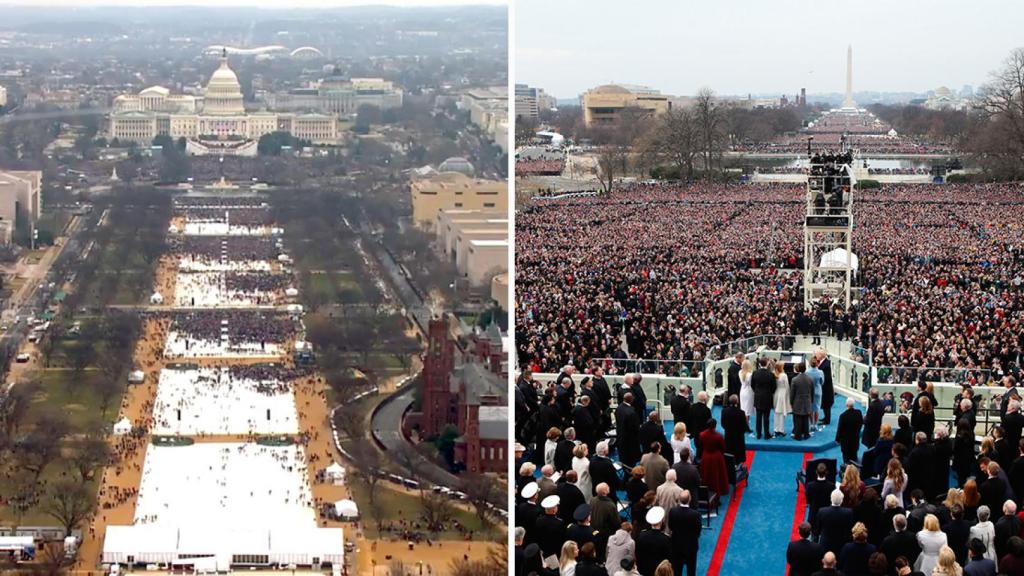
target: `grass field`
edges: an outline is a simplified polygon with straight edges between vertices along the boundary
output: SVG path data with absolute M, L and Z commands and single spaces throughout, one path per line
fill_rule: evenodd
M 36 393 L 26 418 L 26 424 L 31 427 L 46 411 L 54 411 L 64 414 L 67 421 L 74 430 L 82 430 L 100 423 L 112 425 L 118 410 L 118 400 L 123 393 L 124 384 L 113 397 L 105 416 L 101 413 L 99 396 L 95 393 L 92 383 L 104 377 L 100 371 L 93 369 L 84 370 L 81 378 L 76 377 L 74 371 L 67 369 L 44 369 L 40 374 L 40 388 Z
M 377 485 L 375 505 L 379 511 L 381 521 L 385 523 L 403 520 L 415 522 L 419 520 L 421 507 L 419 495 L 393 489 L 393 485 L 382 479 Z M 367 513 L 370 508 L 368 486 L 360 479 L 354 479 L 350 486 L 352 497 L 363 514 L 364 529 L 368 537 L 373 538 L 380 537 L 375 516 Z M 461 508 L 455 507 L 453 519 L 473 532 L 475 540 L 503 537 L 498 529 L 489 524 L 483 527 L 475 514 Z M 442 539 L 463 539 L 463 533 L 456 531 L 445 531 L 431 537 Z

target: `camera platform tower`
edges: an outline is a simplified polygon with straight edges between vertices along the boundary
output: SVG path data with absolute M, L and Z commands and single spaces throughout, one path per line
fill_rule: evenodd
M 811 312 L 817 303 L 826 301 L 832 306 L 840 306 L 848 311 L 851 301 L 851 285 L 853 272 L 856 267 L 852 250 L 853 214 L 853 193 L 856 180 L 853 173 L 854 155 L 843 137 L 839 153 L 808 153 L 810 162 L 806 190 L 806 212 L 804 228 L 804 308 Z

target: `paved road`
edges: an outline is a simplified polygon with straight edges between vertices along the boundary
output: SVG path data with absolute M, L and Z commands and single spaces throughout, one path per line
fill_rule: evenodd
M 418 475 L 434 484 L 457 489 L 459 481 L 457 477 L 439 467 L 415 451 L 400 433 L 400 427 L 402 416 L 413 401 L 413 387 L 406 386 L 383 404 L 374 416 L 371 422 L 372 431 L 374 435 L 386 448 L 391 454 L 393 460 L 400 463 L 401 459 L 394 456 L 404 451 L 412 456 L 418 464 L 417 469 Z

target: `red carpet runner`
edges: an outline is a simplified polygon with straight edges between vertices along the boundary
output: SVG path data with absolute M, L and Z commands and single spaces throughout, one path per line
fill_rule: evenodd
M 732 530 L 747 483 L 745 480 L 741 485 L 736 486 L 732 495 L 713 554 L 707 574 L 709 576 L 718 576 L 720 572 L 729 543 Z M 746 454 L 746 462 L 748 471 L 752 470 L 755 452 L 749 449 Z

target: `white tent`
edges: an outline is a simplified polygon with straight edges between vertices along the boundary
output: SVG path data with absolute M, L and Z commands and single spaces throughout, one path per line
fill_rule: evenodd
M 337 515 L 343 518 L 358 518 L 359 514 L 357 504 L 353 501 L 349 499 L 338 500 L 334 505 Z
M 129 373 L 128 381 L 131 383 L 142 383 L 145 379 L 145 375 L 144 371 L 140 370 L 135 370 Z
M 327 480 L 332 482 L 336 485 L 344 484 L 346 475 L 346 469 L 337 463 L 333 463 L 325 469 L 325 477 Z
M 124 435 L 130 433 L 132 428 L 131 421 L 126 417 L 124 417 L 114 424 L 113 431 L 114 435 Z
M 298 295 L 298 291 L 296 288 L 290 287 L 285 290 L 286 297 L 294 297 Z
M 154 292 L 150 298 L 150 303 L 156 305 L 162 304 L 164 301 L 163 296 L 158 292 Z
M 838 248 L 822 255 L 820 263 L 820 268 L 831 269 L 842 269 L 846 267 L 847 263 L 847 251 L 842 248 Z M 851 268 L 855 273 L 859 268 L 859 259 L 852 251 L 849 255 L 849 263 Z

